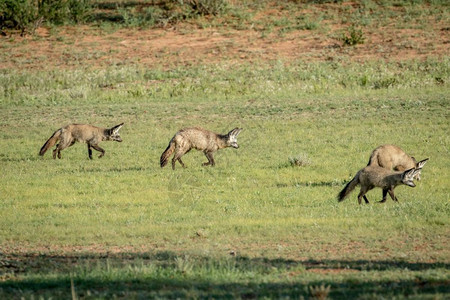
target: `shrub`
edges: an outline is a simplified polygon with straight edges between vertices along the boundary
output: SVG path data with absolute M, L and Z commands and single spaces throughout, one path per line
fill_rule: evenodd
M 351 26 L 348 30 L 348 31 L 343 33 L 341 37 L 341 39 L 344 45 L 353 46 L 353 45 L 362 44 L 365 42 L 364 32 L 360 29 L 355 27 L 356 26 Z
M 0 29 L 7 28 L 12 28 L 17 29 L 21 31 L 21 35 L 25 35 L 25 32 L 30 31 L 34 32 L 38 23 L 40 18 L 38 12 L 37 1 L 33 0 L 5 0 L 0 3 Z
M 219 15 L 224 12 L 227 6 L 227 4 L 226 0 L 189 0 L 185 2 L 191 7 L 191 8 L 194 13 L 201 15 L 215 15 L 213 16 Z
M 43 21 L 55 24 L 63 24 L 69 22 L 77 23 L 85 20 L 91 8 L 90 0 L 3 0 L 0 4 L 0 29 L 7 28 L 20 30 L 22 36 L 26 33 L 33 33 L 40 26 Z
M 138 26 L 143 27 L 148 26 L 172 24 L 181 21 L 194 18 L 200 15 L 203 16 L 211 15 L 215 16 L 224 13 L 228 5 L 226 0 L 163 0 L 156 4 L 143 3 L 139 2 L 127 4 L 119 4 L 115 7 L 105 6 L 104 5 L 98 6 L 112 11 L 116 10 L 118 14 L 118 21 L 129 27 Z M 106 17 L 100 16 L 104 19 Z

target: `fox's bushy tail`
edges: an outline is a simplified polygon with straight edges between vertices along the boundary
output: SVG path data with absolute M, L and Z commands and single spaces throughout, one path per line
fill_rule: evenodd
M 47 150 L 55 145 L 59 138 L 62 132 L 62 131 L 61 127 L 60 129 L 56 130 L 53 134 L 46 142 L 41 148 L 39 154 L 41 156 L 43 156 Z
M 162 153 L 160 160 L 160 164 L 161 168 L 162 168 L 167 165 L 169 158 L 173 153 L 175 149 L 175 143 L 173 139 L 169 142 L 168 148 L 167 146 L 166 150 Z
M 359 183 L 359 171 L 352 180 L 346 184 L 346 185 L 340 193 L 339 193 L 337 198 L 339 202 L 343 201 L 355 188 Z

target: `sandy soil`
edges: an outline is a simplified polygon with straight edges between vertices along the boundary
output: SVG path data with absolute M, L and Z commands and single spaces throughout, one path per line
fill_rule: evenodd
M 365 43 L 354 46 L 344 46 L 338 38 L 343 26 L 335 25 L 328 27 L 332 31 L 325 33 L 312 30 L 297 30 L 281 35 L 278 30 L 266 35 L 256 30 L 217 29 L 213 28 L 199 29 L 189 25 L 166 28 L 148 29 L 122 29 L 110 32 L 87 26 L 69 27 L 59 28 L 57 32 L 48 28 L 39 28 L 34 36 L 21 37 L 17 35 L 1 37 L 0 69 L 37 69 L 85 67 L 92 68 L 101 68 L 113 65 L 139 65 L 150 68 L 169 68 L 177 66 L 186 66 L 198 64 L 255 62 L 279 60 L 288 63 L 295 60 L 312 61 L 362 61 L 381 59 L 390 60 L 423 59 L 450 55 L 450 30 L 442 24 L 436 24 L 432 32 L 427 32 L 417 29 L 402 29 L 384 28 L 364 29 Z

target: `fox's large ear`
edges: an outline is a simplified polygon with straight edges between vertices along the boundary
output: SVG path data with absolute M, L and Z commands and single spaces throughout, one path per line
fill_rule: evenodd
M 426 164 L 429 159 L 428 157 L 427 159 L 425 159 L 421 161 L 416 164 L 416 169 L 420 169 Z
M 418 173 L 420 173 L 421 170 L 419 169 L 411 168 L 411 169 L 404 171 L 402 176 L 403 178 L 407 178 L 407 177 L 411 178 Z
M 125 123 L 121 123 L 121 124 L 115 126 L 111 128 L 112 131 L 116 133 L 119 131 L 124 124 Z
M 236 136 L 236 138 L 239 134 L 243 129 L 244 128 L 236 128 L 232 130 L 229 132 L 230 137 L 231 136 Z

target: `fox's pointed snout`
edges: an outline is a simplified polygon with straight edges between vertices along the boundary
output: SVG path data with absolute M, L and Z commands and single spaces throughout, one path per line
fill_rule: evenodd
M 415 183 L 413 181 L 409 181 L 405 183 L 407 185 L 411 187 L 416 187 Z

